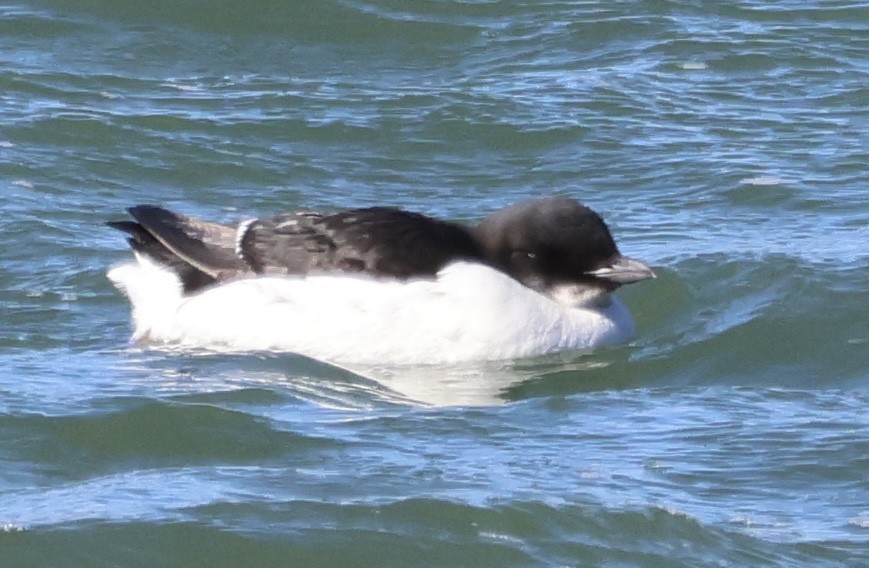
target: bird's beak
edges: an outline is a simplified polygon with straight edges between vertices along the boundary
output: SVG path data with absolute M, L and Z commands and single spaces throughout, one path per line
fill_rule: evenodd
M 612 261 L 605 266 L 588 272 L 588 274 L 607 281 L 611 282 L 617 286 L 632 283 L 651 278 L 657 277 L 650 267 L 641 261 L 619 255 Z

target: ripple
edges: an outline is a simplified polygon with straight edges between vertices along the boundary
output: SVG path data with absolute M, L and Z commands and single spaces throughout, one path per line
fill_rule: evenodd
M 2 367 L 0 378 L 0 546 L 9 565 L 284 565 L 289 557 L 304 565 L 679 565 L 854 566 L 865 557 L 866 355 L 867 175 L 865 7 L 851 2 L 621 3 L 360 0 L 148 3 L 39 0 L 38 5 L 0 7 L 0 207 L 0 229 L 7 238 L 0 273 Z M 347 370 L 302 358 L 143 351 L 128 347 L 128 307 L 105 279 L 105 268 L 128 255 L 123 240 L 102 225 L 135 202 L 154 202 L 207 218 L 226 219 L 298 208 L 334 209 L 388 203 L 468 222 L 529 195 L 573 195 L 603 213 L 624 253 L 654 263 L 659 279 L 619 291 L 637 318 L 639 334 L 631 343 L 606 350 L 466 368 Z

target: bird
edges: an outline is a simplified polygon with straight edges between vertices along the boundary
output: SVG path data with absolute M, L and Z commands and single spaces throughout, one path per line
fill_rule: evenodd
M 299 211 L 223 224 L 193 218 L 153 205 L 136 205 L 127 210 L 133 220 L 111 221 L 106 225 L 125 233 L 135 259 L 109 269 L 108 278 L 131 301 L 134 344 L 150 346 L 170 345 L 237 352 L 289 352 L 337 364 L 404 365 L 442 364 L 527 358 L 567 350 L 585 350 L 626 341 L 636 332 L 630 310 L 611 293 L 621 286 L 655 277 L 654 271 L 644 262 L 622 255 L 601 215 L 569 196 L 528 199 L 489 214 L 472 226 L 393 207 L 374 206 L 329 213 Z

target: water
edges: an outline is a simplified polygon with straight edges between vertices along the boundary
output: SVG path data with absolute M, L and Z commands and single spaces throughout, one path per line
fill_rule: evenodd
M 553 566 L 863 566 L 869 564 L 869 198 L 869 7 L 849 2 L 582 2 L 316 1 L 104 2 L 35 0 L 0 5 L 0 224 L 5 244 L 0 255 L 0 566 Z M 105 269 L 127 257 L 122 237 L 102 225 L 136 202 L 159 203 L 193 215 L 225 220 L 295 208 L 325 209 L 386 203 L 466 221 L 527 196 L 557 194 L 575 196 L 605 215 L 624 253 L 652 263 L 661 277 L 621 292 L 639 322 L 636 341 L 610 350 L 459 368 L 343 369 L 289 354 L 236 356 L 129 348 L 128 304 L 105 280 Z

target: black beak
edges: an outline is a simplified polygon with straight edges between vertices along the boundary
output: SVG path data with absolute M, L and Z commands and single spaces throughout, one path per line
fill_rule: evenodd
M 610 282 L 618 286 L 657 277 L 650 267 L 641 261 L 619 255 L 605 266 L 588 272 L 587 274 Z

